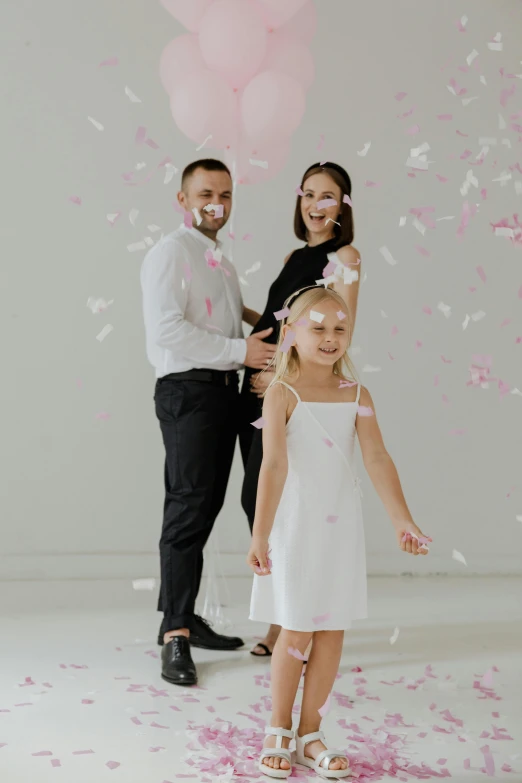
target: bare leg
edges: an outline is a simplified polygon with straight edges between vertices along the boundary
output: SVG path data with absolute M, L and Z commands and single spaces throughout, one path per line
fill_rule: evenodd
M 319 631 L 314 633 L 312 649 L 307 667 L 298 733 L 300 737 L 319 730 L 321 722 L 320 708 L 325 704 L 334 684 L 341 657 L 344 637 L 344 631 Z M 321 741 L 314 741 L 305 746 L 305 756 L 315 758 L 325 747 Z M 337 758 L 330 763 L 329 768 L 333 770 L 347 769 L 347 759 Z
M 281 626 L 277 625 L 270 625 L 269 629 L 265 637 L 262 641 L 263 644 L 267 646 L 270 651 L 272 652 L 278 637 L 281 630 Z M 254 647 L 253 651 L 261 657 L 266 656 L 266 652 L 258 644 Z
M 190 637 L 190 631 L 187 627 L 164 633 L 163 640 L 165 645 L 174 637 L 178 635 L 182 635 L 188 638 Z
M 294 705 L 302 670 L 302 662 L 287 652 L 289 647 L 295 648 L 303 654 L 313 632 L 298 632 L 281 629 L 280 633 L 274 648 L 271 664 L 271 679 L 272 711 L 271 726 L 292 729 L 292 709 Z M 264 763 L 268 766 L 277 769 L 288 770 L 289 766 L 285 759 L 274 757 L 265 757 Z M 274 748 L 276 744 L 277 738 L 269 735 L 265 739 L 264 746 Z M 283 747 L 288 748 L 290 740 L 284 737 L 282 743 Z

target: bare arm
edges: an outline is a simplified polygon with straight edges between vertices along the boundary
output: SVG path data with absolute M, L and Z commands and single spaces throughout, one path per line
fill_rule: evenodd
M 420 549 L 416 540 L 407 542 L 401 541 L 406 533 L 412 533 L 419 538 L 424 536 L 415 524 L 405 499 L 396 467 L 384 444 L 379 425 L 376 417 L 374 404 L 370 394 L 364 386 L 361 390 L 360 405 L 361 410 L 357 417 L 356 424 L 364 465 L 369 476 L 392 522 L 400 545 L 403 550 L 417 554 L 427 554 L 427 549 Z M 371 409 L 373 415 L 360 415 L 364 413 L 368 414 Z
M 253 327 L 257 324 L 261 316 L 258 312 L 251 309 L 245 306 L 243 308 L 242 320 L 248 324 Z
M 332 286 L 335 291 L 342 296 L 347 305 L 350 315 L 352 334 L 355 327 L 359 291 L 361 275 L 361 270 L 360 255 L 358 250 L 352 246 L 344 246 L 337 251 L 337 256 L 344 266 L 348 267 L 353 271 L 358 273 L 358 279 L 346 284 L 343 280 L 336 281 Z

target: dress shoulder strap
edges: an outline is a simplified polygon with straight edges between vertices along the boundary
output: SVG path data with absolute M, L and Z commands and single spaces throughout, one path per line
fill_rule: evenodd
M 296 390 L 290 385 L 283 381 L 280 380 L 275 383 L 280 384 L 291 390 L 296 397 L 299 402 L 301 402 L 301 398 L 300 397 Z
M 361 388 L 361 384 L 358 384 L 357 393 L 355 403 L 357 404 L 359 403 Z

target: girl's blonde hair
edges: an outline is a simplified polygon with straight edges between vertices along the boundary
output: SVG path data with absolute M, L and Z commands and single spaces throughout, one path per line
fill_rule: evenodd
M 283 333 L 283 324 L 290 326 L 304 317 L 309 318 L 309 312 L 325 300 L 333 300 L 340 310 L 346 314 L 349 332 L 348 351 L 333 364 L 333 373 L 344 380 L 356 381 L 356 372 L 348 353 L 352 337 L 352 324 L 346 303 L 342 297 L 333 290 L 322 286 L 304 288 L 302 293 L 296 292 L 289 297 L 284 304 L 284 308 L 289 307 L 290 313 L 282 322 L 275 357 L 270 366 L 275 368 L 275 375 L 268 388 L 286 377 L 299 372 L 299 357 L 295 346 L 290 347 L 287 353 L 280 350 L 284 340 Z

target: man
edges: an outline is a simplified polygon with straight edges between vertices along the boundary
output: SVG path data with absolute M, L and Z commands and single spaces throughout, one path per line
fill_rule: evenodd
M 221 252 L 216 233 L 227 223 L 232 205 L 232 183 L 229 169 L 219 160 L 206 159 L 194 162 L 184 170 L 178 200 L 187 215 L 192 216 L 192 227 L 182 226 L 158 242 L 145 257 L 141 272 L 147 355 L 156 372 L 155 404 L 166 452 L 164 517 L 160 543 L 161 586 L 158 608 L 164 615 L 157 643 L 162 644 L 162 677 L 169 682 L 185 686 L 197 684 L 197 672 L 191 656 L 190 646 L 229 651 L 243 645 L 242 639 L 218 634 L 194 612 L 203 566 L 203 549 L 223 504 L 234 452 L 237 430 L 236 419 L 239 401 L 237 371 L 243 365 L 260 369 L 266 366 L 276 349 L 262 340 L 273 330 L 269 329 L 244 339 L 242 329 L 243 315 L 249 322 L 254 314 L 243 306 L 236 270 Z

